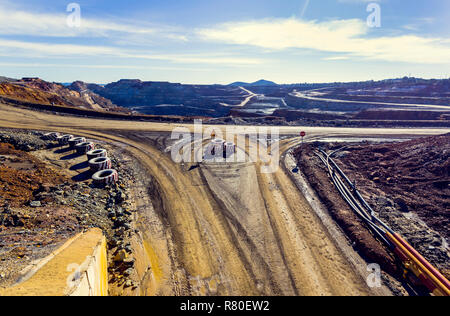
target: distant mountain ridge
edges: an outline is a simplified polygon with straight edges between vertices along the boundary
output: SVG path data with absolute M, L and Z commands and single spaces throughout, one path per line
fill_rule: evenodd
M 18 80 L 16 79 L 10 78 L 2 76 L 0 76 L 0 82 L 13 82 Z
M 240 86 L 244 87 L 263 86 L 275 86 L 279 85 L 274 82 L 262 79 L 252 83 L 240 82 L 235 82 L 230 84 L 229 86 Z

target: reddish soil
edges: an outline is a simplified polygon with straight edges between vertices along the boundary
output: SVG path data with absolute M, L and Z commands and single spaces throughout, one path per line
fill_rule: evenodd
M 77 218 L 78 213 L 70 207 L 49 205 L 54 201 L 52 195 L 39 201 L 45 203 L 46 207 L 30 207 L 30 203 L 39 192 L 48 192 L 57 185 L 73 182 L 68 178 L 51 169 L 38 159 L 23 151 L 17 150 L 10 144 L 0 143 L 0 286 L 9 286 L 15 282 L 23 269 L 33 261 L 47 256 L 52 251 L 63 241 L 82 229 Z
M 310 184 L 316 192 L 321 200 L 327 208 L 334 219 L 354 244 L 354 247 L 367 262 L 374 262 L 379 263 L 383 270 L 392 275 L 398 277 L 399 271 L 395 261 L 378 240 L 374 238 L 370 231 L 366 228 L 364 223 L 354 214 L 347 204 L 341 197 L 332 183 L 329 179 L 327 171 L 322 162 L 314 155 L 312 146 L 297 147 L 295 154 L 300 168 L 307 178 Z
M 403 212 L 412 212 L 418 215 L 422 220 L 448 240 L 450 234 L 450 134 L 442 136 L 423 138 L 397 144 L 367 145 L 352 146 L 346 150 L 350 153 L 338 160 L 343 167 L 344 171 L 357 180 L 359 186 L 365 189 L 367 195 L 379 194 L 380 191 L 394 200 Z
M 30 202 L 33 196 L 33 192 L 39 190 L 43 190 L 47 187 L 54 185 L 70 182 L 69 179 L 48 168 L 41 162 L 26 152 L 15 150 L 12 145 L 0 143 L 0 207 L 4 206 L 7 204 L 11 206 L 21 206 Z
M 450 277 L 449 253 L 444 238 L 448 241 L 450 230 L 450 134 L 418 139 L 401 143 L 379 144 L 372 144 L 365 143 L 350 145 L 336 155 L 335 160 L 351 180 L 355 180 L 359 190 L 368 202 L 387 224 L 406 239 L 428 260 L 439 269 L 446 277 Z M 367 261 L 381 263 L 384 270 L 394 275 L 399 272 L 394 261 L 381 243 L 375 240 L 365 226 L 356 216 L 341 197 L 330 180 L 322 162 L 314 155 L 312 146 L 306 146 L 302 149 L 297 149 L 296 156 L 300 167 L 328 210 L 350 239 L 355 243 L 355 247 Z M 322 144 L 327 151 L 342 148 L 342 144 Z

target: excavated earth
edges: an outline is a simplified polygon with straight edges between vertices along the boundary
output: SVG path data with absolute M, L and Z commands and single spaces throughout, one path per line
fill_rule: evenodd
M 135 287 L 132 279 L 134 262 L 131 256 L 132 251 L 130 242 L 132 215 L 128 198 L 129 171 L 116 160 L 111 149 L 106 144 L 102 144 L 108 151 L 115 167 L 121 172 L 121 179 L 118 186 L 114 187 L 99 188 L 91 184 L 85 157 L 73 155 L 67 149 L 54 146 L 41 140 L 38 133 L 14 131 L 0 131 L 0 287 L 9 287 L 17 281 L 28 266 L 44 258 L 77 233 L 93 227 L 101 228 L 107 237 L 111 290 L 121 287 Z
M 208 164 L 175 163 L 170 155 L 170 148 L 174 142 L 168 138 L 176 125 L 163 123 L 130 122 L 55 115 L 0 104 L 0 125 L 4 127 L 55 131 L 85 136 L 104 146 L 117 147 L 115 165 L 120 161 L 119 169 L 126 191 L 130 196 L 130 205 L 119 210 L 116 203 L 108 203 L 118 192 L 97 192 L 98 198 L 90 198 L 96 191 L 89 184 L 82 181 L 75 183 L 91 191 L 80 206 L 89 205 L 89 219 L 98 213 L 100 218 L 109 218 L 113 225 L 109 252 L 118 265 L 110 269 L 111 283 L 120 286 L 131 272 L 133 281 L 138 283 L 139 291 L 115 289 L 109 294 L 188 295 L 375 295 L 391 294 L 381 289 L 369 289 L 365 281 L 366 276 L 356 271 L 354 263 L 349 261 L 303 195 L 282 167 L 271 174 L 262 173 L 262 163 Z M 359 136 L 367 134 L 387 135 L 436 134 L 435 130 L 349 130 L 316 128 L 309 132 L 317 137 L 346 133 Z M 69 170 L 84 162 L 62 160 L 64 154 L 39 150 L 33 153 L 51 165 L 56 166 L 71 178 L 80 179 L 76 172 L 82 174 L 84 169 Z M 280 133 L 291 136 L 298 128 L 283 128 Z M 129 210 L 133 213 L 124 218 L 132 219 L 131 226 L 121 216 Z M 286 150 L 301 141 L 293 137 L 293 143 L 284 144 Z M 131 241 L 119 240 L 123 235 L 130 236 Z M 128 266 L 134 266 L 136 273 L 129 271 Z M 69 207 L 71 199 L 64 199 Z M 250 145 L 242 149 L 250 150 Z
M 400 143 L 378 144 L 363 143 L 349 146 L 336 155 L 336 161 L 351 180 L 355 180 L 363 196 L 382 219 L 393 229 L 405 237 L 407 241 L 448 277 L 450 264 L 448 243 L 449 223 L 450 216 L 449 211 L 450 191 L 449 187 L 450 155 L 450 134 L 417 139 Z M 323 164 L 314 154 L 314 146 L 306 146 L 297 149 L 296 154 L 299 165 L 316 191 L 335 219 L 354 243 L 355 247 L 367 260 L 380 263 L 385 271 L 398 278 L 400 271 L 393 258 L 360 221 L 340 196 L 330 180 Z M 343 144 L 317 144 L 330 151 L 343 147 Z
M 404 213 L 414 212 L 429 225 L 448 239 L 450 234 L 450 134 L 441 136 L 418 139 L 398 144 L 385 144 L 370 146 L 359 145 L 348 149 L 348 154 L 343 155 L 339 158 L 344 168 L 353 174 L 360 175 L 357 179 L 362 188 L 367 188 L 366 192 L 375 195 L 380 190 L 392 199 Z
M 393 229 L 402 234 L 420 253 L 437 266 L 448 278 L 450 274 L 450 260 L 448 244 L 450 233 L 450 134 L 446 135 L 422 138 L 397 144 L 385 144 L 366 146 L 362 145 L 351 147 L 337 159 L 343 167 L 344 171 L 356 181 L 362 192 L 383 220 L 387 221 Z

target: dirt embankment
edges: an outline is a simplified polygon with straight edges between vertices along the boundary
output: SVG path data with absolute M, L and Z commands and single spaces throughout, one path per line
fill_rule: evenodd
M 365 226 L 363 222 L 353 213 L 347 204 L 341 197 L 330 180 L 326 169 L 318 157 L 314 155 L 313 146 L 304 146 L 296 149 L 295 154 L 300 168 L 307 178 L 309 182 L 329 211 L 332 216 L 354 244 L 354 247 L 367 262 L 380 263 L 383 270 L 394 276 L 398 277 L 401 272 L 398 268 L 393 257 L 387 252 L 383 246 L 371 233 Z
M 19 276 L 19 272 L 34 260 L 46 256 L 65 239 L 81 229 L 76 218 L 77 214 L 71 207 L 53 206 L 54 198 L 51 194 L 42 195 L 41 201 L 36 197 L 40 194 L 50 192 L 55 188 L 66 183 L 73 184 L 67 177 L 49 168 L 43 163 L 28 153 L 14 148 L 11 144 L 0 143 L 0 286 L 9 285 Z M 49 205 L 44 209 L 42 205 Z
M 93 227 L 101 228 L 107 238 L 111 289 L 116 289 L 121 287 L 134 288 L 135 272 L 130 237 L 132 233 L 133 213 L 128 197 L 130 179 L 129 174 L 117 159 L 113 150 L 109 146 L 107 149 L 115 167 L 120 171 L 121 178 L 117 186 L 102 188 L 93 185 L 90 179 L 86 157 L 73 155 L 65 148 L 57 148 L 40 140 L 36 133 L 13 131 L 0 132 L 0 287 L 8 287 L 15 283 L 20 276 L 23 269 L 33 262 L 47 256 L 69 238 L 77 233 Z M 17 149 L 22 148 L 28 152 Z
M 359 190 L 381 219 L 397 232 L 404 236 L 415 248 L 448 277 L 450 272 L 449 265 L 448 239 L 449 235 L 449 209 L 450 193 L 449 188 L 450 154 L 450 135 L 445 135 L 414 140 L 396 144 L 367 144 L 351 145 L 337 155 L 336 161 L 351 180 L 355 180 Z M 296 156 L 300 166 L 311 184 L 336 220 L 354 243 L 356 247 L 366 259 L 382 264 L 383 269 L 397 276 L 399 271 L 393 259 L 380 243 L 373 238 L 371 234 L 339 195 L 329 178 L 323 164 L 314 156 L 312 147 L 306 146 L 303 150 L 297 149 Z M 330 151 L 343 145 L 327 145 Z
M 33 195 L 38 191 L 42 191 L 51 186 L 61 184 L 70 180 L 65 177 L 55 172 L 48 168 L 40 161 L 31 155 L 23 151 L 17 150 L 10 144 L 0 143 L 0 207 L 4 207 L 5 205 L 16 206 L 24 205 L 33 201 Z
M 52 83 L 36 78 L 26 78 L 21 80 L 13 82 L 6 82 L 0 83 L 0 96 L 20 100 L 27 102 L 34 102 L 48 104 L 56 104 L 62 106 L 76 107 L 78 108 L 100 110 L 110 110 L 120 112 L 130 112 L 129 110 L 115 106 L 111 101 L 85 89 L 82 86 L 74 85 L 71 90 L 60 84 Z
M 446 239 L 450 238 L 450 134 L 442 136 L 423 138 L 397 144 L 387 144 L 368 146 L 360 145 L 348 149 L 348 154 L 344 155 L 338 160 L 342 161 L 343 168 L 347 170 L 356 177 L 360 186 L 369 194 L 375 194 L 380 190 L 395 200 L 402 211 L 406 213 L 413 212 L 417 214 L 430 226 L 443 234 Z
M 445 135 L 423 138 L 396 144 L 362 145 L 349 147 L 346 152 L 341 153 L 337 160 L 351 179 L 355 179 L 362 193 L 380 216 L 384 220 L 395 230 L 401 234 L 423 255 L 431 262 L 441 269 L 446 276 L 450 276 L 450 261 L 448 243 L 450 232 L 450 134 Z

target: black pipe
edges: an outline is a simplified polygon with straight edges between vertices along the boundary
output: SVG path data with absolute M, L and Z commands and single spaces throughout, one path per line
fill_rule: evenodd
M 332 181 L 343 198 L 354 212 L 365 222 L 376 236 L 391 249 L 395 248 L 394 247 L 391 242 L 388 241 L 385 236 L 386 235 L 386 231 L 376 225 L 373 221 L 374 219 L 390 232 L 391 230 L 383 222 L 371 214 L 367 214 L 357 202 L 355 198 L 352 193 L 345 185 L 334 173 L 334 169 L 338 170 L 338 172 L 353 188 L 353 185 L 345 174 L 330 157 L 331 156 L 327 154 L 322 150 L 319 151 L 326 157 L 326 159 L 317 153 L 316 154 L 321 160 L 327 168 Z M 367 202 L 360 196 L 363 202 L 363 207 L 365 203 L 368 206 Z M 329 161 L 331 161 L 334 168 L 331 166 Z

